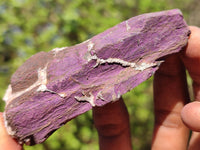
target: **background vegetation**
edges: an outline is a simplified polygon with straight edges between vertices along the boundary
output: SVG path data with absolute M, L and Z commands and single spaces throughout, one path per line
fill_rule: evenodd
M 159 11 L 169 9 L 177 8 L 181 9 L 188 24 L 200 26 L 199 7 L 199 0 L 112 0 L 36 0 L 32 1 L 26 0 L 1 0 L 0 3 L 0 99 L 2 99 L 12 73 L 28 58 L 32 55 L 40 51 L 48 51 L 56 47 L 70 46 L 88 39 L 110 27 L 111 27 L 124 20 L 143 13 Z M 126 94 L 124 96 L 130 115 L 133 149 L 136 150 L 145 150 L 150 149 L 150 145 L 153 126 L 152 78 L 143 83 L 133 90 Z M 54 133 L 47 141 L 42 144 L 31 147 L 26 146 L 24 150 L 98 150 L 98 140 L 96 131 L 93 124 L 91 110 L 73 120 Z M 4 111 L 4 102 L 0 100 L 0 111 Z

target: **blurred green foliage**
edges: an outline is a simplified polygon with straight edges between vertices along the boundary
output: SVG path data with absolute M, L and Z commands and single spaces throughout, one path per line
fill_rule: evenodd
M 197 4 L 198 0 L 113 0 L 115 1 L 107 0 L 36 0 L 32 1 L 26 0 L 1 0 L 0 3 L 0 83 L 0 98 L 1 100 L 9 82 L 9 80 L 13 72 L 28 58 L 32 55 L 40 51 L 48 51 L 56 47 L 70 46 L 82 42 L 128 18 L 144 13 L 176 8 L 180 8 L 189 24 L 200 25 L 200 20 L 194 18 L 195 14 L 199 18 Z M 151 79 L 137 87 L 123 96 L 127 105 L 130 116 L 133 148 L 135 150 L 143 150 L 150 149 L 150 145 L 153 126 L 153 108 L 152 85 L 152 77 Z M 91 110 L 73 120 L 54 133 L 45 143 L 30 147 L 25 145 L 25 150 L 98 150 L 98 140 L 97 133 L 94 127 Z M 3 101 L 0 101 L 0 111 L 3 111 L 4 107 Z

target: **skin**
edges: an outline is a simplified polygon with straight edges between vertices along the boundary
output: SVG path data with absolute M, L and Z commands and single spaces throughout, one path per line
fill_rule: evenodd
M 189 133 L 187 126 L 194 131 L 200 131 L 199 119 L 200 117 L 199 109 L 200 103 L 199 104 L 200 96 L 200 68 L 199 70 L 200 62 L 200 28 L 194 27 L 190 27 L 191 33 L 188 43 L 187 47 L 182 52 L 177 55 L 170 56 L 167 60 L 165 64 L 163 64 L 155 76 L 154 83 L 155 117 L 155 122 L 154 135 L 152 143 L 152 150 L 163 149 L 161 150 L 170 149 L 182 150 L 185 149 L 192 150 L 196 150 L 200 149 L 200 137 L 199 132 L 193 132 L 193 133 L 188 145 Z M 188 93 L 185 75 L 184 67 L 187 69 L 193 81 L 194 99 L 197 101 L 184 105 L 190 101 L 190 97 L 189 99 Z M 181 121 L 182 118 L 183 124 Z
M 167 150 L 171 149 L 182 150 L 200 150 L 200 133 L 199 135 L 200 127 L 200 81 L 200 28 L 190 26 L 191 32 L 187 47 L 180 53 L 168 56 L 155 75 L 154 80 L 154 106 L 155 120 L 154 131 L 152 141 L 152 150 Z M 119 101 L 105 105 L 104 107 L 94 107 L 93 112 L 94 122 L 99 135 L 99 140 L 100 150 L 132 150 L 130 133 L 129 116 L 126 107 L 122 99 L 119 100 Z M 0 144 L 2 150 L 21 150 L 22 146 L 16 143 L 7 133 L 3 124 L 2 112 L 0 115 Z M 187 69 L 193 81 L 194 98 L 196 101 L 191 103 L 188 92 L 185 72 L 185 68 Z M 193 130 L 192 136 L 189 142 L 189 129 Z
M 131 150 L 131 137 L 130 132 L 129 117 L 128 112 L 122 98 L 120 100 L 113 103 L 108 104 L 103 107 L 95 107 L 93 110 L 93 116 L 95 125 L 98 132 L 99 138 L 99 142 L 100 150 Z
M 199 70 L 200 62 L 200 29 L 196 27 L 190 27 L 191 33 L 188 44 L 184 50 L 180 53 L 171 55 L 167 57 L 165 62 L 161 65 L 159 69 L 156 73 L 154 79 L 154 108 L 155 118 L 154 131 L 152 141 L 152 150 L 167 150 L 171 149 L 182 150 L 200 150 L 200 136 L 199 132 L 193 132 L 192 136 L 189 142 L 189 128 L 195 131 L 200 131 L 200 101 L 200 68 Z M 94 120 L 99 134 L 99 138 L 100 150 L 116 150 L 116 146 L 118 150 L 128 150 L 132 148 L 130 142 L 130 135 L 127 133 L 130 133 L 130 128 L 125 128 L 120 132 L 121 126 L 129 126 L 128 118 L 128 114 L 124 112 L 126 111 L 126 107 L 122 107 L 121 105 L 122 102 L 115 103 L 115 107 L 112 105 L 105 106 L 107 111 L 104 110 L 104 107 L 100 108 L 93 108 L 94 116 Z M 193 81 L 194 95 L 196 102 L 190 103 L 187 85 L 185 72 L 185 68 L 187 69 Z M 110 132 L 110 130 L 113 131 L 113 127 L 119 127 L 114 129 L 117 132 Z M 119 111 L 124 113 L 120 114 L 119 116 Z M 103 137 L 113 137 L 111 138 L 105 138 Z M 118 113 L 113 113 L 114 111 L 118 112 Z M 100 115 L 102 117 L 96 117 Z M 108 134 L 109 133 L 109 136 L 105 136 Z M 112 113 L 106 113 L 111 112 L 112 109 Z M 120 142 L 117 141 L 120 139 Z
M 9 136 L 4 126 L 3 115 L 4 114 L 0 113 L 0 144 L 1 150 L 22 150 L 22 146 L 17 143 L 11 136 Z

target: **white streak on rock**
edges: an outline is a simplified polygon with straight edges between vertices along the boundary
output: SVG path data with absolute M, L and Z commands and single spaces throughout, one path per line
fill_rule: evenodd
M 151 67 L 158 66 L 158 64 L 156 63 L 141 63 L 141 64 L 136 66 L 135 69 L 136 70 L 142 71 Z
M 59 94 L 55 92 L 48 89 L 47 88 L 46 86 L 47 82 L 47 65 L 43 68 L 39 68 L 38 71 L 38 80 L 29 87 L 27 89 L 17 92 L 13 93 L 12 90 L 12 89 L 11 85 L 9 85 L 3 98 L 3 99 L 6 103 L 6 105 L 12 100 L 20 96 L 38 86 L 39 86 L 37 90 L 39 93 L 39 91 L 44 92 L 48 92 L 59 95 L 59 96 L 63 98 L 64 95 L 63 94 Z
M 128 23 L 128 21 L 124 22 L 126 23 L 126 29 L 128 32 L 131 28 Z
M 101 91 L 97 93 L 97 97 L 104 101 L 106 100 L 103 98 L 102 91 Z
M 65 49 L 66 48 L 68 47 L 62 47 L 60 48 L 54 48 L 52 51 L 54 54 L 55 55 L 59 52 Z
M 6 91 L 5 96 L 4 94 L 3 100 L 6 101 L 6 105 L 7 104 L 12 100 L 20 96 L 36 87 L 40 85 L 45 85 L 47 82 L 46 74 L 47 64 L 43 69 L 39 68 L 38 71 L 38 80 L 29 87 L 27 89 L 17 92 L 13 93 L 12 90 L 12 89 L 11 85 L 9 85 L 7 90 Z M 41 87 L 44 91 L 44 87 L 45 86 Z
M 40 84 L 45 85 L 47 84 L 47 64 L 43 69 L 41 68 L 38 69 L 38 82 L 40 82 Z
M 57 93 L 59 96 L 63 98 L 67 96 L 66 95 L 65 93 Z
M 3 99 L 6 103 L 11 97 L 12 93 L 12 88 L 10 84 L 9 85 L 7 89 L 3 98 Z
M 82 102 L 86 101 L 90 103 L 94 108 L 95 105 L 95 101 L 94 103 L 95 99 L 94 95 L 90 92 L 88 97 L 84 92 L 82 94 L 84 95 L 80 97 L 78 96 L 73 97 L 78 101 Z
M 30 145 L 30 140 L 31 139 L 27 138 L 25 140 L 24 138 L 24 142 L 26 145 Z
M 107 63 L 111 64 L 116 63 L 122 65 L 124 67 L 132 67 L 133 68 L 137 65 L 134 63 L 128 62 L 118 58 L 113 58 L 103 59 L 97 58 L 98 59 L 95 58 L 93 59 L 96 59 L 96 63 L 95 67 L 99 66 L 98 65 Z
M 40 86 L 38 87 L 37 91 L 39 92 L 41 92 L 39 91 L 44 92 L 48 90 L 46 86 L 47 82 L 47 64 L 43 69 L 41 68 L 38 69 L 38 81 Z
M 86 54 L 86 58 L 88 62 L 94 59 L 93 57 L 95 56 L 92 56 L 92 51 L 95 51 L 93 50 L 94 46 L 94 43 L 93 42 L 89 40 L 88 43 L 87 47 L 88 47 L 87 53 Z
M 95 45 L 92 41 L 88 40 L 88 46 L 87 44 L 88 49 L 86 55 L 85 54 L 87 61 L 88 59 L 88 62 L 92 60 L 96 60 L 96 65 L 95 63 L 94 68 L 98 67 L 99 65 L 108 63 L 109 64 L 119 64 L 124 67 L 129 67 L 133 68 L 138 71 L 142 71 L 146 69 L 154 66 L 158 66 L 160 64 L 156 63 L 146 63 L 144 62 L 140 64 L 137 64 L 133 62 L 129 62 L 121 59 L 119 58 L 112 58 L 104 59 L 98 58 L 98 57 L 95 52 L 94 49 L 94 45 Z M 129 25 L 127 20 L 126 23 L 126 27 L 127 31 L 130 30 L 131 27 Z M 93 50 L 94 54 L 92 54 L 92 52 Z
M 37 90 L 39 92 L 44 92 L 48 90 L 49 91 L 46 86 L 47 85 L 43 85 L 43 84 L 39 86 Z
M 17 131 L 12 130 L 12 129 L 8 124 L 5 113 L 4 111 L 3 116 L 4 120 L 4 124 L 8 134 L 12 136 L 14 136 L 16 132 Z
M 144 62 L 140 64 L 137 64 L 133 62 L 129 62 L 118 58 L 114 58 L 102 59 L 99 58 L 95 55 L 90 57 L 92 58 L 90 59 L 96 60 L 96 64 L 95 64 L 94 68 L 102 64 L 108 63 L 109 64 L 119 64 L 124 67 L 129 67 L 133 68 L 138 71 L 142 71 L 151 67 L 158 66 L 159 66 L 160 63 L 146 63 Z
M 91 52 L 94 46 L 94 42 L 93 44 L 90 40 L 87 46 L 88 48 L 88 52 Z
M 120 99 L 121 95 L 120 90 L 117 94 L 117 99 Z
M 40 67 L 38 70 L 38 81 L 39 81 L 41 85 L 38 87 L 37 92 L 49 92 L 53 94 L 56 94 L 63 98 L 66 96 L 62 93 L 62 94 L 57 93 L 54 91 L 48 89 L 46 85 L 47 83 L 47 64 L 46 67 L 42 69 Z

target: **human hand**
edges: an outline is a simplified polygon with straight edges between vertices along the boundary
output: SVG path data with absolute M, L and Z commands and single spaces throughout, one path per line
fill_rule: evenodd
M 21 145 L 19 144 L 9 135 L 8 134 L 4 126 L 3 115 L 0 111 L 0 149 L 3 150 L 21 150 L 23 149 Z
M 200 69 L 198 68 L 200 65 L 200 29 L 196 27 L 190 27 L 191 31 L 190 40 L 189 38 L 188 44 L 184 51 L 183 51 L 178 54 L 174 54 L 168 57 L 158 70 L 155 75 L 154 82 L 154 102 L 155 116 L 154 135 L 152 141 L 152 150 L 167 150 L 171 149 L 182 150 L 189 148 L 189 150 L 193 150 L 200 149 L 200 134 L 194 131 L 188 147 L 189 133 L 189 129 L 183 124 L 185 123 L 189 128 L 193 130 L 200 131 L 200 124 L 199 126 L 200 118 L 200 108 L 200 103 L 194 102 L 186 105 L 190 100 L 186 79 L 185 68 L 187 69 L 194 83 L 193 84 L 195 100 L 200 101 Z M 128 150 L 131 149 L 130 135 L 130 131 L 128 115 L 126 108 L 122 100 L 119 100 L 122 102 L 116 102 L 113 108 L 113 104 L 109 104 L 105 107 L 99 108 L 94 108 L 93 111 L 94 121 L 97 128 L 99 134 L 100 144 L 100 149 L 106 150 L 107 149 L 124 149 Z
M 186 126 L 193 130 L 196 131 L 200 131 L 200 102 L 194 102 L 187 104 L 190 100 L 187 85 L 185 72 L 185 68 L 187 69 L 193 81 L 194 97 L 196 101 L 200 101 L 200 36 L 200 28 L 194 27 L 190 27 L 191 33 L 188 43 L 187 47 L 180 54 L 173 55 L 166 59 L 165 63 L 163 63 L 155 75 L 154 82 L 154 99 L 155 119 L 154 136 L 152 142 L 152 150 L 167 150 L 171 149 L 182 150 L 186 149 L 191 150 L 200 150 L 200 134 L 197 132 L 193 132 L 189 142 L 189 130 Z M 185 103 L 187 105 L 184 107 Z M 183 124 L 183 121 L 186 125 Z

